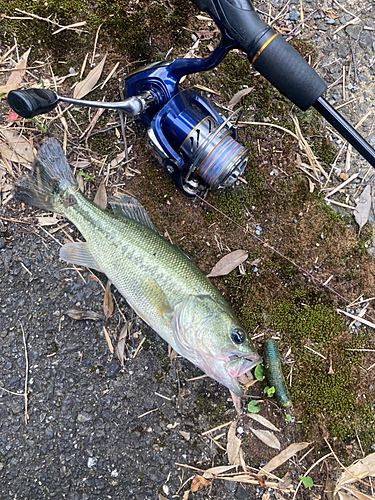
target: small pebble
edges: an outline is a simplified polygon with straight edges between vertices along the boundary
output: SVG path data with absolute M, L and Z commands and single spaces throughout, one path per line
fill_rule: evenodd
M 94 467 L 97 463 L 97 458 L 91 457 L 89 457 L 87 462 L 87 466 L 90 468 Z
M 237 433 L 239 434 L 243 434 L 244 432 L 244 431 L 243 427 L 239 426 L 237 429 Z

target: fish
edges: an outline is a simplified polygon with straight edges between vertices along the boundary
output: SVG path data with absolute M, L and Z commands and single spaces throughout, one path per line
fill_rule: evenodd
M 275 397 L 280 406 L 287 408 L 291 407 L 292 403 L 283 373 L 282 368 L 279 351 L 276 342 L 272 339 L 266 339 L 263 345 L 264 357 L 263 355 L 264 365 L 264 373 L 269 386 L 275 388 Z
M 241 325 L 234 312 L 218 290 L 192 260 L 179 249 L 159 235 L 142 205 L 135 198 L 125 195 L 110 198 L 109 202 L 113 213 L 101 209 L 81 193 L 61 147 L 56 139 L 50 138 L 41 147 L 33 164 L 32 173 L 21 178 L 16 185 L 15 198 L 24 203 L 60 214 L 72 222 L 86 241 L 66 243 L 60 250 L 60 258 L 70 263 L 94 269 L 104 274 L 123 296 L 136 313 L 141 318 L 181 355 L 198 367 L 210 377 L 227 387 L 236 395 L 241 397 L 244 393 L 239 379 L 261 361 L 248 334 Z

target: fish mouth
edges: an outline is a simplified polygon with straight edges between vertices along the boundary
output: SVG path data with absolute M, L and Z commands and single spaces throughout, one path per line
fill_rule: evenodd
M 251 353 L 245 353 L 240 355 L 234 354 L 229 355 L 229 361 L 227 365 L 227 370 L 229 374 L 232 378 L 237 379 L 243 376 L 262 361 L 261 357 L 257 353 L 253 352 Z

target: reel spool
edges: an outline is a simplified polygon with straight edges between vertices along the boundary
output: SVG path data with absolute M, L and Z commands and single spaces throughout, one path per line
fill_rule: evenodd
M 164 168 L 184 193 L 190 196 L 208 188 L 212 190 L 229 186 L 235 182 L 245 169 L 247 161 L 247 150 L 236 141 L 236 127 L 229 122 L 239 112 L 237 111 L 225 120 L 219 115 L 203 97 L 191 90 L 185 90 L 174 96 L 155 116 L 148 131 L 150 144 Z

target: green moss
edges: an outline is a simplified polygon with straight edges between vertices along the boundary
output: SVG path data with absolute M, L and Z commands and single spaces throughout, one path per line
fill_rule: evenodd
M 358 388 L 357 367 L 363 354 L 358 351 L 350 351 L 349 349 L 364 347 L 367 341 L 365 336 L 353 336 L 345 331 L 345 321 L 334 310 L 323 294 L 316 294 L 297 288 L 292 294 L 288 294 L 284 299 L 276 304 L 270 316 L 270 326 L 283 335 L 283 342 L 292 348 L 292 353 L 296 361 L 293 367 L 293 383 L 290 389 L 291 396 L 305 432 L 310 437 L 319 425 L 325 426 L 330 434 L 344 441 L 353 437 L 356 432 L 366 433 L 369 423 L 369 411 L 367 406 L 359 404 L 357 400 Z M 306 346 L 321 354 L 325 359 L 311 352 Z M 331 359 L 334 374 L 328 374 Z
M 294 345 L 298 345 L 300 341 L 308 339 L 321 345 L 329 345 L 332 340 L 340 335 L 345 324 L 343 318 L 336 313 L 331 306 L 322 302 L 324 295 L 322 294 L 315 296 L 311 293 L 298 288 L 285 299 L 281 301 L 276 305 L 271 318 L 271 327 L 275 330 L 284 332 Z

